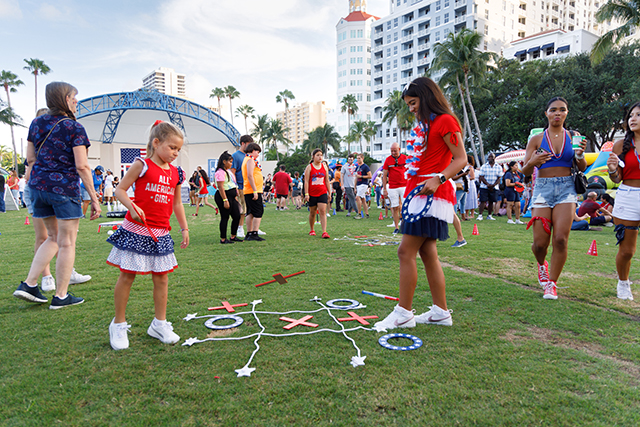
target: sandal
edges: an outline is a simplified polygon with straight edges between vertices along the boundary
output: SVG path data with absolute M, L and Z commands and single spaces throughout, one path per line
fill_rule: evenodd
M 316 236 L 316 232 L 313 230 L 309 232 L 309 236 Z

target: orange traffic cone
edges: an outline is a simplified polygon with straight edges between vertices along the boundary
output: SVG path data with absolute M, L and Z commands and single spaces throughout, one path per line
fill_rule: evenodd
M 590 247 L 587 253 L 588 255 L 597 256 L 598 256 L 597 249 L 596 240 L 594 239 L 590 246 Z
M 383 220 L 383 213 L 381 212 L 380 211 L 379 218 L 377 219 L 382 220 Z
M 479 235 L 477 224 L 474 224 L 474 229 L 473 227 L 472 235 Z
M 27 215 L 24 223 L 24 225 L 31 225 L 30 222 L 29 218 Z

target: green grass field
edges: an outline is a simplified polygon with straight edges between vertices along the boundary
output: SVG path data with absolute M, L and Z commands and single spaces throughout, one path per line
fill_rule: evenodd
M 506 225 L 506 218 L 478 223 L 480 235 L 471 236 L 473 222 L 462 223 L 468 246 L 451 249 L 454 238 L 438 244 L 447 282 L 448 303 L 453 312 L 453 328 L 422 325 L 405 331 L 421 338 L 425 345 L 414 351 L 390 351 L 378 345 L 379 332 L 360 330 L 349 333 L 366 357 L 365 365 L 354 368 L 350 363 L 356 349 L 343 335 L 325 332 L 297 337 L 261 337 L 260 348 L 250 366 L 257 369 L 248 377 L 237 377 L 235 370 L 244 367 L 255 348 L 254 339 L 198 343 L 190 347 L 181 345 L 188 337 L 206 338 L 210 332 L 203 319 L 181 320 L 190 313 L 211 314 L 206 308 L 228 301 L 233 304 L 262 300 L 256 309 L 264 311 L 315 310 L 319 306 L 309 299 L 351 298 L 368 306 L 357 314 L 387 316 L 395 302 L 360 294 L 364 290 L 398 296 L 397 245 L 365 246 L 334 238 L 361 236 L 391 241 L 390 220 L 378 221 L 379 210 L 372 209 L 371 219 L 356 221 L 341 214 L 329 219 L 330 241 L 308 236 L 307 211 L 276 212 L 274 205 L 268 205 L 261 229 L 267 232 L 266 241 L 219 245 L 218 217 L 206 206 L 195 219 L 187 207 L 192 244 L 184 251 L 175 246 L 179 267 L 170 277 L 168 317 L 182 341 L 173 347 L 165 345 L 145 334 L 153 315 L 152 279 L 140 276 L 132 289 L 127 318 L 131 326 L 130 349 L 116 352 L 109 345 L 108 325 L 113 316 L 113 289 L 119 270 L 104 263 L 111 247 L 106 241 L 106 229 L 97 235 L 98 221 L 81 220 L 75 269 L 94 278 L 89 282 L 69 289 L 86 300 L 84 304 L 56 311 L 13 298 L 12 293 L 28 271 L 33 252 L 33 226 L 23 225 L 27 211 L 0 213 L 0 260 L 2 264 L 0 314 L 3 342 L 0 348 L 0 424 L 9 426 L 80 425 L 280 426 L 291 425 L 385 426 L 389 425 L 640 426 L 640 286 L 632 285 L 637 301 L 623 301 L 616 299 L 615 238 L 612 229 L 572 232 L 569 244 L 569 258 L 559 282 L 558 301 L 543 300 L 530 247 L 532 234 L 522 226 Z M 420 313 L 427 310 L 432 299 L 421 267 L 414 308 Z M 252 315 L 238 329 L 211 334 L 238 338 L 261 330 Z M 268 333 L 286 333 L 278 315 L 259 315 Z M 302 270 L 307 273 L 289 279 L 289 283 L 254 287 L 277 273 L 289 274 Z M 338 329 L 327 313 L 316 313 L 311 321 L 323 327 Z M 640 283 L 640 262 L 633 260 L 631 279 Z M 598 257 L 586 255 L 592 240 L 597 240 Z M 347 316 L 342 310 L 333 310 L 337 317 Z M 312 330 L 298 326 L 290 332 Z

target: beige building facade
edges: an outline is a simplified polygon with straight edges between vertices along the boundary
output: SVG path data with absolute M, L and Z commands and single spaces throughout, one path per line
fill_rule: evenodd
M 300 146 L 307 137 L 307 132 L 324 125 L 327 121 L 326 116 L 327 112 L 327 108 L 324 101 L 320 101 L 315 103 L 305 102 L 301 104 L 293 106 L 286 111 L 276 112 L 276 118 L 282 121 L 289 130 L 286 134 L 287 138 L 292 141 L 292 150 Z

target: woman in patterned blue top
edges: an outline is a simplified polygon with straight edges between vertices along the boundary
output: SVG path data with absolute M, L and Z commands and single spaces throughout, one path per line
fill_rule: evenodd
M 67 293 L 68 286 L 75 258 L 75 244 L 79 221 L 82 216 L 82 202 L 80 194 L 79 179 L 85 184 L 92 201 L 91 220 L 98 218 L 101 211 L 94 188 L 87 154 L 90 143 L 83 126 L 77 122 L 75 116 L 77 105 L 77 89 L 65 82 L 53 82 L 46 86 L 46 99 L 49 113 L 36 118 L 30 125 L 28 137 L 27 158 L 32 167 L 29 182 L 34 217 L 43 219 L 49 237 L 37 250 L 27 278 L 14 293 L 16 297 L 31 302 L 46 303 L 48 299 L 41 294 L 37 284 L 38 277 L 57 253 L 56 272 L 56 293 L 49 308 L 56 309 L 82 303 L 83 299 Z

